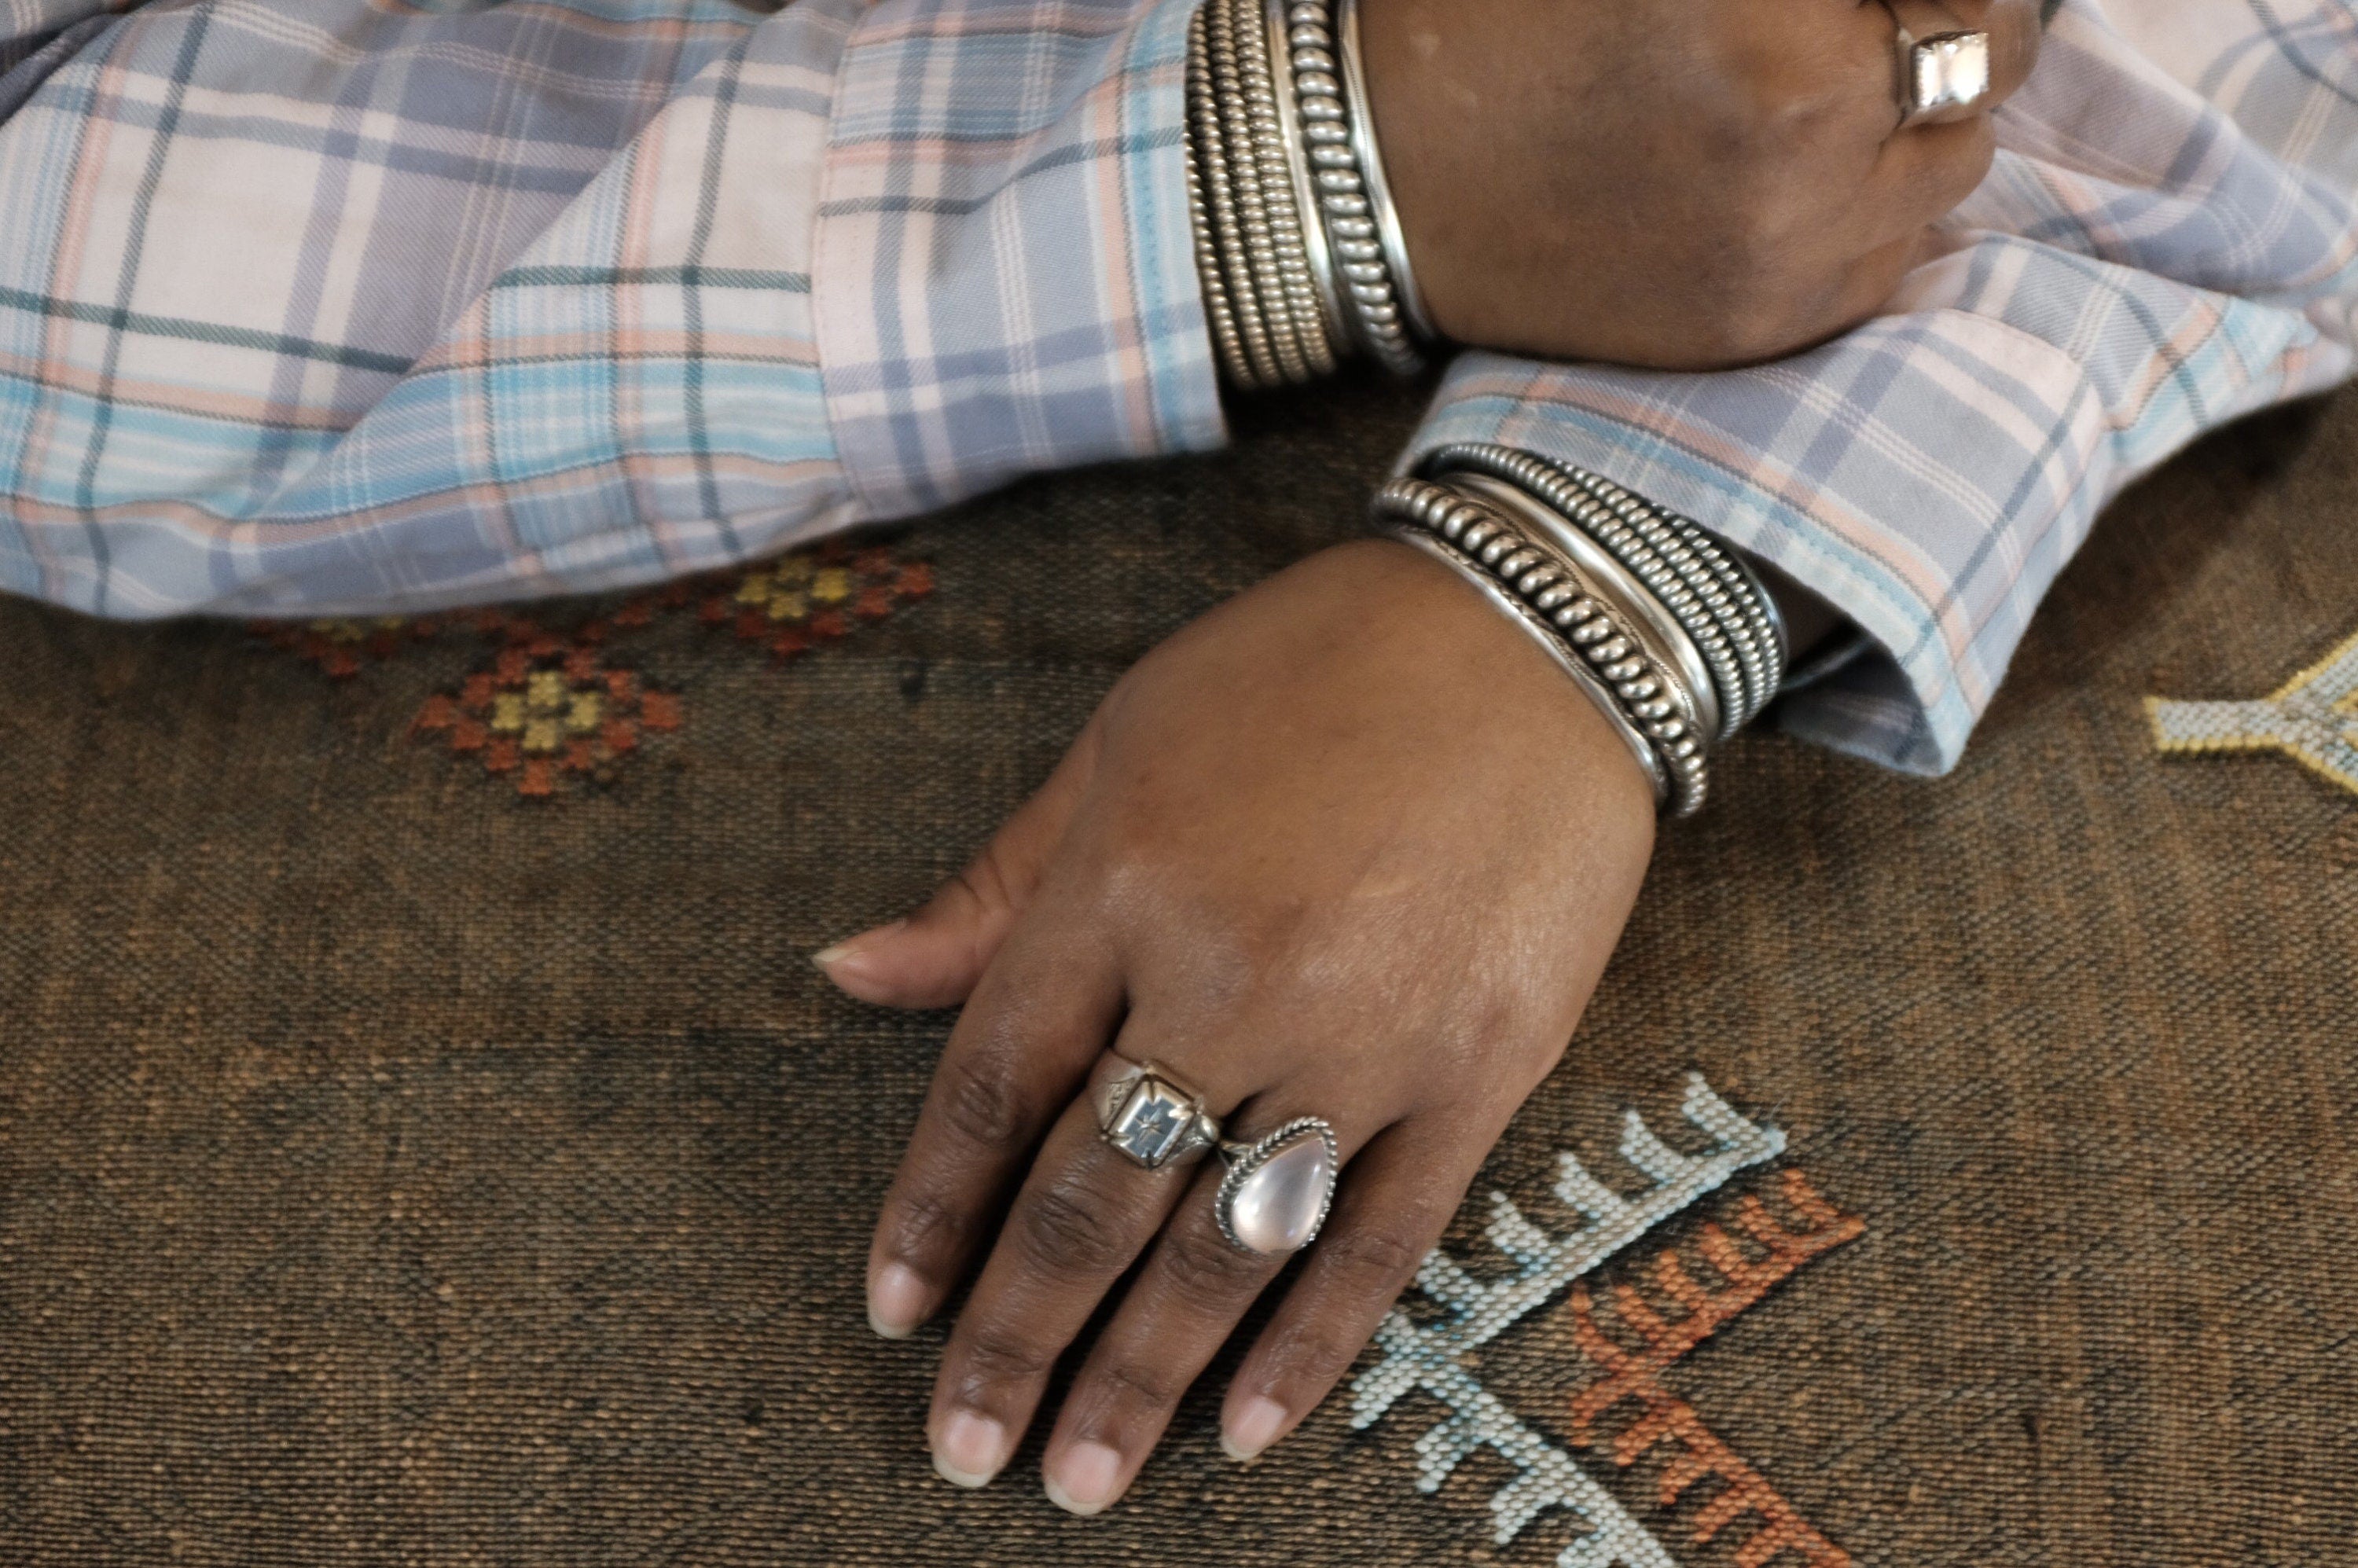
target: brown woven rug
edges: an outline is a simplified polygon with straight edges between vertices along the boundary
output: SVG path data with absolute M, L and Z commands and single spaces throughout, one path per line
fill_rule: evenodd
M 2358 632 L 2358 399 L 2288 412 L 2214 438 L 2117 507 L 2049 605 L 1961 772 L 1910 782 L 1768 736 L 1735 749 L 1703 821 L 1671 836 L 1573 1056 L 1515 1123 L 1448 1248 L 1483 1282 L 1548 1266 L 1585 1275 L 1460 1362 L 1455 1406 L 1426 1379 L 1357 1431 L 1349 1390 L 1253 1467 L 1217 1456 L 1216 1386 L 1197 1394 L 1126 1504 L 1098 1521 L 1067 1519 L 1039 1495 L 1036 1441 L 990 1491 L 959 1495 L 933 1477 L 919 1433 L 939 1331 L 894 1346 L 869 1337 L 859 1298 L 869 1224 L 947 1022 L 865 1011 L 826 991 L 802 955 L 921 897 L 1028 790 L 1121 666 L 1193 612 L 1351 527 L 1412 405 L 1375 393 L 1259 416 L 1228 456 L 1044 481 L 857 551 L 654 597 L 395 626 L 121 628 L 0 604 L 0 1564 L 1578 1564 L 1585 1515 L 1551 1506 L 1501 1539 L 1494 1501 L 1598 1487 L 1635 1552 L 1679 1563 L 2308 1565 L 2358 1560 L 2358 797 L 2282 756 L 2160 756 L 2144 699 L 2262 697 Z M 1690 1070 L 1761 1129 L 1743 1149 L 1681 1117 Z M 1494 1187 L 1538 1228 L 1520 1264 L 1484 1236 Z M 1564 1152 L 1611 1192 L 1604 1220 L 1553 1194 Z M 1633 1108 L 1671 1149 L 1650 1173 L 1616 1152 Z

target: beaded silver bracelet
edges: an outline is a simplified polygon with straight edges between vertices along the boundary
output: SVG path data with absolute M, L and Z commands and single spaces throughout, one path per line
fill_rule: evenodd
M 1578 569 L 1603 599 L 1623 607 L 1647 654 L 1680 676 L 1675 693 L 1693 733 L 1708 741 L 1719 738 L 1724 718 L 1713 670 L 1689 631 L 1645 584 L 1611 554 L 1520 488 L 1478 472 L 1455 470 L 1442 481 L 1449 486 L 1471 492 L 1506 513 L 1518 525 L 1546 542 Z
M 1314 276 L 1296 186 L 1286 150 L 1282 103 L 1270 65 L 1270 41 L 1254 0 L 1206 0 L 1190 19 L 1186 87 L 1188 114 L 1185 150 L 1197 266 L 1217 353 L 1229 383 L 1248 390 L 1298 384 L 1329 373 L 1335 367 L 1338 341 Z
M 1672 665 L 1650 651 L 1650 641 L 1639 628 L 1646 613 L 1585 572 L 1550 540 L 1486 496 L 1456 484 L 1401 477 L 1383 486 L 1376 500 L 1375 514 L 1399 536 L 1445 561 L 1509 610 L 1575 679 L 1630 744 L 1654 783 L 1658 807 L 1680 818 L 1700 810 L 1709 788 L 1704 738 L 1696 731 L 1697 697 Z
M 1592 473 L 1491 443 L 1459 443 L 1440 448 L 1426 460 L 1422 470 L 1433 479 L 1476 473 L 1512 487 L 1541 505 L 1544 522 L 1567 535 L 1574 531 L 1617 561 L 1677 622 L 1709 668 L 1718 714 L 1710 739 L 1723 740 L 1748 723 L 1777 695 L 1789 657 L 1782 621 L 1772 596 L 1742 559 L 1692 522 Z
M 1432 338 L 1376 139 L 1361 56 L 1357 0 L 1264 0 L 1273 15 L 1282 10 L 1286 52 L 1297 118 L 1322 221 L 1361 345 L 1396 374 L 1413 375 L 1423 367 L 1416 337 Z
M 1356 11 L 1347 2 L 1338 15 L 1327 0 L 1206 0 L 1190 20 L 1186 84 L 1186 158 L 1190 218 L 1209 327 L 1223 372 L 1229 383 L 1247 390 L 1296 384 L 1330 373 L 1341 354 L 1355 345 L 1401 374 L 1422 367 L 1415 344 L 1424 317 L 1377 149 L 1357 59 Z

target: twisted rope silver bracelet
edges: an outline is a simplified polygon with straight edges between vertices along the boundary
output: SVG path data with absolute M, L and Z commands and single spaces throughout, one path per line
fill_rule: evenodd
M 1681 818 L 1699 811 L 1708 792 L 1708 772 L 1704 738 L 1696 730 L 1697 694 L 1652 650 L 1640 624 L 1645 613 L 1587 574 L 1539 531 L 1527 526 L 1488 498 L 1455 484 L 1402 477 L 1387 483 L 1376 498 L 1375 515 L 1393 535 L 1444 561 L 1509 611 L 1576 681 L 1618 730 L 1654 784 L 1658 808 Z
M 1327 0 L 1206 0 L 1190 20 L 1186 77 L 1186 158 L 1190 219 L 1209 328 L 1225 377 L 1244 390 L 1298 384 L 1327 374 L 1354 344 L 1401 374 L 1422 367 L 1414 342 L 1422 314 L 1376 146 L 1357 55 L 1356 13 L 1346 0 L 1339 16 Z
M 1433 338 L 1419 296 L 1375 135 L 1360 50 L 1357 0 L 1263 0 L 1273 15 L 1282 9 L 1284 39 L 1297 118 L 1329 247 L 1333 251 L 1362 347 L 1394 373 L 1412 376 L 1423 367 L 1415 337 Z
M 1439 448 L 1422 465 L 1423 473 L 1439 481 L 1469 474 L 1487 476 L 1539 503 L 1538 520 L 1552 532 L 1576 533 L 1618 562 L 1678 623 L 1711 672 L 1718 719 L 1709 738 L 1722 741 L 1750 722 L 1778 692 L 1789 657 L 1781 617 L 1765 586 L 1742 560 L 1689 519 L 1663 509 L 1592 473 L 1491 443 L 1460 443 Z

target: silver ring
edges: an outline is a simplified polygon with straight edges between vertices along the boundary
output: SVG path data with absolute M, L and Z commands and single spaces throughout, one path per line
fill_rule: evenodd
M 1206 1109 L 1202 1096 L 1152 1063 L 1139 1063 L 1117 1056 L 1121 1067 L 1097 1090 L 1095 1108 L 1103 1141 L 1147 1171 L 1193 1162 L 1218 1145 L 1220 1126 Z
M 1225 1238 L 1240 1250 L 1263 1255 L 1281 1255 L 1298 1250 L 1314 1240 L 1330 1208 L 1340 1162 L 1338 1148 L 1332 1126 L 1317 1117 L 1293 1119 L 1252 1143 L 1220 1141 L 1218 1151 L 1228 1169 L 1215 1199 L 1216 1218 Z
M 1950 123 L 1969 118 L 1986 106 L 1992 89 L 1990 38 L 1986 31 L 1967 27 L 1936 0 L 1883 0 L 1895 20 L 1898 72 L 1898 94 L 1901 127 Z

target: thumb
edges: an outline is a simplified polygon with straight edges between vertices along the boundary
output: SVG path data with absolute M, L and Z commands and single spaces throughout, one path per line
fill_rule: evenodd
M 1098 730 L 1094 720 L 1082 733 L 1042 788 L 1011 816 L 979 855 L 914 913 L 820 950 L 811 960 L 838 989 L 861 1000 L 912 1009 L 947 1007 L 965 1001 L 1032 899 L 1094 773 Z

